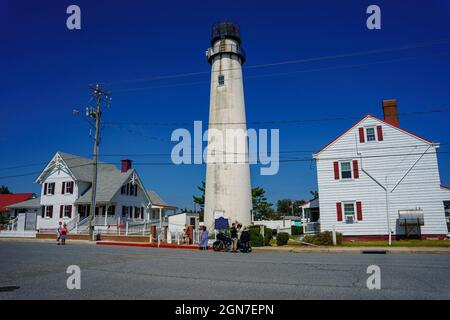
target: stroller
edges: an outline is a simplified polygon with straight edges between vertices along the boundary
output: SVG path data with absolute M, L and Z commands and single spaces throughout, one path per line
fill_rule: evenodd
M 217 239 L 213 244 L 213 250 L 216 251 L 224 251 L 226 252 L 231 251 L 232 247 L 232 242 L 230 237 L 226 235 L 223 231 L 222 231 L 217 234 Z M 252 251 L 252 249 L 250 245 L 250 236 L 248 231 L 243 231 L 241 237 L 242 238 L 238 240 L 237 248 L 240 252 L 247 253 Z

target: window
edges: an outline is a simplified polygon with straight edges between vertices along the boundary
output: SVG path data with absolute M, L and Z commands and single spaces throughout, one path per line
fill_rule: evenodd
M 48 183 L 47 186 L 47 190 L 46 194 L 49 194 L 54 195 L 55 193 L 55 183 Z
M 218 84 L 219 86 L 223 86 L 225 84 L 225 80 L 224 75 L 219 75 L 218 78 Z
M 349 162 L 341 162 L 341 175 L 342 179 L 350 179 L 352 178 L 351 163 L 351 162 L 347 161 Z
M 52 218 L 53 214 L 53 206 L 46 206 L 45 209 L 45 217 L 48 218 Z
M 344 215 L 345 223 L 350 224 L 354 223 L 355 221 L 355 210 L 354 203 L 344 203 Z
M 69 181 L 71 182 L 66 182 L 65 185 L 65 193 L 68 194 L 73 194 L 73 188 L 74 184 L 73 181 Z
M 64 208 L 64 217 L 71 218 L 72 206 L 70 205 L 66 205 Z
M 126 194 L 126 185 L 123 185 L 121 188 L 121 194 Z
M 375 128 L 371 127 L 367 128 L 366 127 L 366 132 L 367 140 L 368 142 L 372 141 L 376 141 L 375 130 Z
M 128 207 L 124 206 L 122 208 L 122 217 L 123 217 L 125 218 L 128 214 Z

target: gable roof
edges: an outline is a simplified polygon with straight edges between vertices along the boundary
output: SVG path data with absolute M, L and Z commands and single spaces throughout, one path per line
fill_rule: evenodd
M 5 212 L 9 211 L 8 206 L 18 203 L 19 203 L 32 198 L 35 197 L 35 193 L 22 193 L 20 194 L 0 194 L 0 212 Z
M 434 143 L 432 141 L 422 137 L 407 130 L 399 127 L 397 127 L 376 116 L 369 114 L 368 114 L 362 118 L 358 121 L 352 126 L 348 129 L 342 133 L 329 143 L 322 148 L 317 152 L 314 155 L 314 157 L 318 155 L 323 151 L 333 144 L 343 136 L 350 131 L 360 124 L 362 122 L 368 118 L 372 118 L 386 125 L 401 131 L 422 141 L 430 144 Z
M 151 204 L 157 206 L 165 207 L 170 208 L 175 208 L 177 207 L 167 204 L 155 191 L 151 190 L 147 190 L 147 193 L 150 199 Z

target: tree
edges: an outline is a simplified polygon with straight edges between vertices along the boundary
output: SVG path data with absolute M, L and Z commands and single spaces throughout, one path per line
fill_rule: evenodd
M 282 199 L 277 201 L 277 212 L 283 215 L 298 215 L 301 211 L 300 207 L 306 202 L 303 200 Z
M 199 217 L 199 221 L 202 222 L 204 221 L 204 212 L 205 194 L 205 181 L 202 181 L 201 186 L 199 186 L 197 187 L 201 194 L 200 196 L 193 196 L 193 201 L 194 203 L 199 205 L 200 209 Z
M 12 194 L 7 186 L 2 185 L 0 188 L 0 194 Z
M 201 186 L 199 186 L 197 187 L 200 192 L 201 190 L 201 195 L 199 196 L 193 196 L 193 202 L 199 205 L 202 212 L 204 208 L 205 198 L 205 183 L 203 180 Z
M 310 191 L 310 193 L 313 197 L 314 199 L 319 198 L 319 194 L 318 191 Z
M 258 187 L 256 187 L 252 189 L 252 200 L 254 219 L 257 220 L 266 219 L 274 213 L 272 208 L 272 204 L 268 202 L 266 197 L 265 196 L 266 191 L 262 188 Z
M 292 201 L 292 200 L 287 198 L 285 199 L 281 199 L 277 201 L 277 212 L 283 215 L 291 215 L 292 211 L 291 207 Z

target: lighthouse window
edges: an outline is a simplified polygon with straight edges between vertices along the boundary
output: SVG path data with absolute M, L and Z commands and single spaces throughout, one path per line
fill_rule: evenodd
M 219 75 L 218 78 L 218 84 L 219 86 L 223 86 L 225 82 L 225 80 L 224 75 Z

